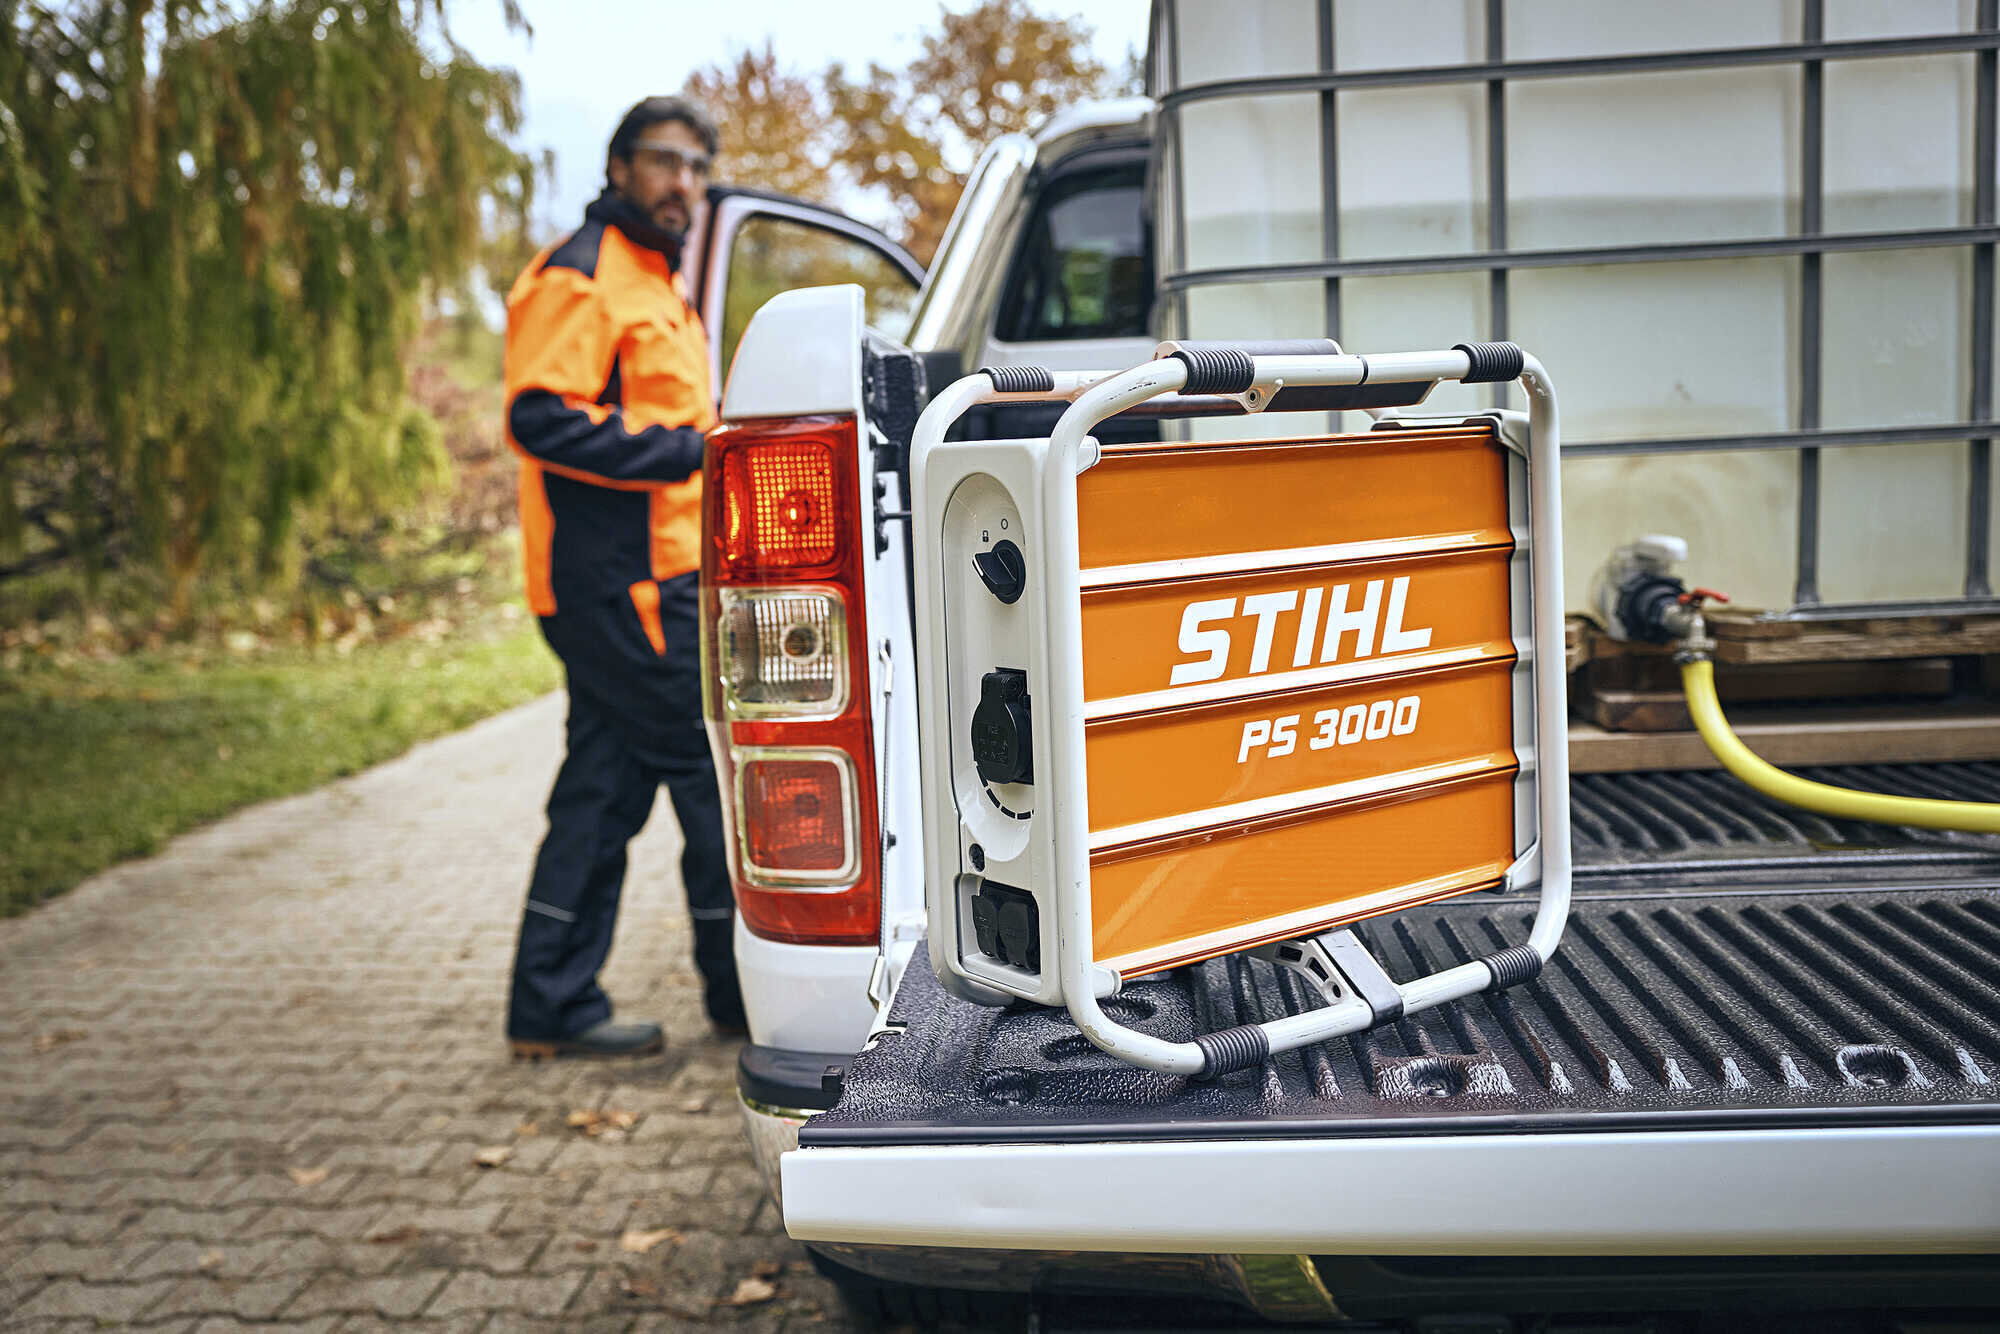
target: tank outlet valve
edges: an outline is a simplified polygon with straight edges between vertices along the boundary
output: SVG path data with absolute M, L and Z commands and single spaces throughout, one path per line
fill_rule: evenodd
M 981 778 L 991 784 L 1031 783 L 1033 779 L 1029 700 L 1025 670 L 1000 667 L 985 674 L 981 684 L 981 698 L 973 713 L 971 731 L 972 753 Z
M 1689 589 L 1672 567 L 1688 557 L 1687 543 L 1679 537 L 1657 535 L 1645 537 L 1617 549 L 1593 579 L 1591 604 L 1601 625 L 1613 638 L 1657 644 L 1679 643 L 1704 634 L 1700 613 L 1704 601 L 1728 602 L 1728 597 L 1707 588 Z

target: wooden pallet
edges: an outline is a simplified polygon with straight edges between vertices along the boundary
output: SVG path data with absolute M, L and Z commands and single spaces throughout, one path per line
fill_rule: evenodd
M 2000 708 L 1986 700 L 1954 700 L 1921 705 L 1832 706 L 1814 709 L 1755 707 L 1730 710 L 1732 727 L 1751 750 L 1779 767 L 1866 763 L 1926 763 L 2000 760 Z M 1714 769 L 1722 767 L 1696 732 L 1613 732 L 1590 722 L 1573 721 L 1570 730 L 1570 768 L 1574 773 Z
M 1764 620 L 1759 614 L 1721 609 L 1711 616 L 1718 693 L 1736 729 L 1774 764 L 1816 764 L 2000 759 L 2000 617 L 1951 617 L 1811 623 Z M 1615 641 L 1583 617 L 1571 617 L 1568 632 L 1573 765 L 1577 771 L 1715 767 L 1715 761 L 1692 728 L 1671 647 Z
M 1920 657 L 1744 660 L 1741 653 L 1726 658 L 1718 651 L 1716 667 L 1717 692 L 1725 705 L 1794 701 L 1901 698 L 1940 699 L 1952 694 L 1955 681 L 1953 659 L 1943 655 Z M 1576 617 L 1569 629 L 1579 645 L 1571 652 L 1570 696 L 1573 716 L 1612 731 L 1667 731 L 1691 729 L 1672 646 L 1617 641 Z M 1734 647 L 1796 643 L 1769 636 L 1760 640 L 1734 641 Z
M 1761 703 L 1890 698 L 1943 700 L 1951 695 L 1954 678 L 1952 661 L 1945 657 L 1881 662 L 1777 664 L 1745 667 L 1719 663 L 1716 670 L 1717 693 L 1726 708 Z M 1651 732 L 1692 730 L 1693 725 L 1676 670 L 1673 684 L 1639 688 L 1598 685 L 1572 691 L 1571 716 L 1613 731 Z
M 1852 662 L 1939 656 L 1955 657 L 2000 654 L 2000 615 L 1864 619 L 1808 622 L 1768 619 L 1761 613 L 1710 607 L 1706 615 L 1710 632 L 1717 641 L 1716 659 L 1719 664 L 1752 664 Z

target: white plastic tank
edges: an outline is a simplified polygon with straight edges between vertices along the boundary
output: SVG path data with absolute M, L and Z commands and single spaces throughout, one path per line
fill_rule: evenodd
M 1807 61 L 1807 8 L 1798 0 L 1693 0 L 1668 6 L 1573 0 L 1500 0 L 1500 31 L 1488 32 L 1486 0 L 1155 0 L 1150 89 L 1163 104 L 1159 215 L 1160 333 L 1201 338 L 1335 335 L 1351 351 L 1403 350 L 1504 335 L 1537 353 L 1560 385 L 1568 443 L 1786 435 L 1814 425 L 1858 434 L 1818 453 L 1817 594 L 1826 603 L 1955 598 L 1966 589 L 1972 449 L 1963 437 L 1885 441 L 1869 434 L 1992 418 L 1991 393 L 1974 402 L 1975 299 L 1993 297 L 1974 282 L 1976 185 L 1977 52 L 1948 47 L 1977 29 L 1973 0 L 1825 0 L 1820 59 Z M 1595 565 L 1639 532 L 1679 532 L 1701 557 L 1689 574 L 1755 608 L 1793 605 L 1800 559 L 1801 452 L 1768 448 L 1572 456 L 1565 466 L 1568 587 L 1579 611 Z M 1486 388 L 1445 386 L 1423 411 L 1490 407 Z M 1702 66 L 1704 51 L 1787 46 L 1788 57 Z M 1841 42 L 1922 39 L 1923 50 L 1856 55 Z M 1809 257 L 1795 239 L 1812 234 L 1873 238 Z M 1809 402 L 1810 311 L 1818 307 L 1819 391 Z M 1814 107 L 1822 127 L 1818 153 L 1806 139 Z M 1324 272 L 1326 261 L 1361 263 L 1359 271 Z M 1752 254 L 1690 248 L 1763 245 Z

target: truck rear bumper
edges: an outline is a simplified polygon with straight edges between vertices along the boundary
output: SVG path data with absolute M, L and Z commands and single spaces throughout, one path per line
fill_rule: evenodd
M 798 1240 L 903 1245 L 1155 1252 L 1478 1255 L 2000 1253 L 2000 1124 L 1828 1129 L 1720 1130 L 1123 1143 L 924 1145 L 794 1149 L 781 1158 L 785 1228 Z

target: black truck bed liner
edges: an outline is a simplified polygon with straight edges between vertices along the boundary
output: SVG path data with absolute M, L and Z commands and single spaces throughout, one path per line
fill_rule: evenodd
M 920 953 L 900 984 L 891 1019 L 905 1026 L 853 1060 L 837 1105 L 801 1130 L 801 1146 L 1213 1138 L 1990 1121 L 2000 1106 L 2000 839 L 1899 830 L 1805 817 L 1768 805 L 1723 776 L 1583 775 L 1575 784 L 1581 869 L 1565 946 L 1539 980 L 1268 1060 L 1262 1067 L 1207 1083 L 1135 1069 L 1096 1050 L 1060 1012 L 1022 1005 L 996 1011 L 949 998 Z M 1174 1039 L 1316 1004 L 1296 977 L 1239 956 L 1136 982 L 1107 1006 L 1126 1022 Z M 1364 923 L 1358 930 L 1393 976 L 1405 979 L 1525 939 L 1532 901 L 1476 895 Z M 2000 765 L 1829 772 L 1832 781 L 1940 792 L 2000 796 Z

